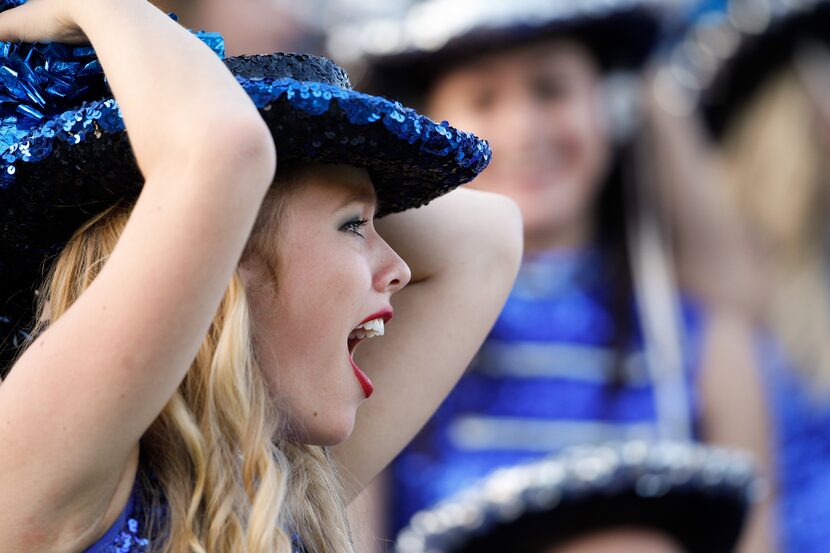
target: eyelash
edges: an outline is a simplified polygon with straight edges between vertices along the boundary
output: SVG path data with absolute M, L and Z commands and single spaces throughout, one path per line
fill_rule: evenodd
M 364 238 L 364 235 L 359 231 L 370 221 L 365 218 L 356 218 L 347 222 L 341 227 L 340 231 L 348 232 L 359 237 Z

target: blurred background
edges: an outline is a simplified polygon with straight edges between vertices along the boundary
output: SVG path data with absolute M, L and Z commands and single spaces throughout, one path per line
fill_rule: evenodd
M 495 469 L 554 455 L 573 445 L 614 441 L 697 441 L 749 451 L 764 482 L 751 493 L 751 507 L 735 550 L 745 553 L 828 551 L 830 530 L 830 287 L 827 210 L 830 178 L 830 2 L 818 0 L 571 0 L 304 0 L 157 0 L 159 7 L 178 14 L 183 25 L 223 33 L 228 55 L 299 51 L 328 56 L 348 69 L 354 88 L 396 99 L 490 140 L 494 162 L 470 187 L 509 195 L 521 206 L 525 224 L 526 259 L 504 312 L 464 378 L 420 435 L 354 507 L 355 538 L 365 551 L 392 551 L 395 537 L 415 513 L 466 489 Z M 643 543 L 625 551 L 658 551 Z

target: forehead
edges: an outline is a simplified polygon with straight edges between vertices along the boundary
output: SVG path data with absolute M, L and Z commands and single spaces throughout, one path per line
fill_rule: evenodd
M 592 74 L 599 74 L 597 62 L 589 48 L 576 39 L 564 37 L 546 39 L 480 56 L 447 72 L 441 80 L 445 81 L 457 78 L 496 79 L 502 78 L 507 74 L 536 73 L 542 71 L 576 71 Z
M 334 211 L 352 202 L 359 202 L 375 204 L 376 198 L 373 184 L 367 170 L 347 165 L 320 165 L 307 165 L 296 175 L 294 185 L 294 192 L 289 199 L 288 204 L 289 208 L 321 209 Z

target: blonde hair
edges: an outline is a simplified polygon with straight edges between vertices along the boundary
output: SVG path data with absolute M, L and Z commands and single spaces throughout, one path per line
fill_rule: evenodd
M 830 392 L 830 298 L 825 237 L 827 206 L 826 153 L 822 151 L 817 128 L 816 115 L 801 83 L 792 68 L 785 68 L 766 83 L 732 126 L 725 138 L 723 151 L 724 173 L 728 187 L 751 231 L 760 241 L 768 275 L 771 279 L 771 291 L 763 308 L 765 322 L 780 342 L 799 371 L 812 383 Z
M 269 394 L 254 353 L 249 308 L 242 280 L 237 273 L 230 283 L 201 348 L 182 383 L 141 440 L 140 478 L 148 533 L 160 540 L 151 547 L 157 553 L 290 553 L 291 547 L 290 530 L 299 534 L 310 552 L 353 552 L 341 483 L 325 448 L 290 442 L 287 428 Z M 77 231 L 55 261 L 42 293 L 40 325 L 60 317 L 91 283 L 111 253 L 129 217 L 131 206 L 118 205 L 93 218 Z M 286 193 L 269 193 L 245 255 L 273 246 Z

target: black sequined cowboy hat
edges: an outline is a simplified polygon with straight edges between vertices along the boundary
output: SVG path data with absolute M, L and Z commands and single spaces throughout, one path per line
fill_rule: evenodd
M 137 197 L 143 181 L 130 146 L 116 100 L 112 98 L 93 50 L 56 44 L 0 44 L 0 377 L 23 341 L 32 314 L 33 296 L 46 264 L 83 222 L 121 199 Z M 418 207 L 470 180 L 486 167 L 491 156 L 487 142 L 443 123 L 437 123 L 396 102 L 354 91 L 345 72 L 328 59 L 302 54 L 277 54 L 229 58 L 224 61 L 259 109 L 262 116 L 273 132 L 280 162 L 341 163 L 368 169 L 378 197 L 377 216 Z M 222 37 L 211 33 L 196 33 L 221 56 L 223 52 Z M 21 0 L 0 0 L 0 9 L 20 4 Z
M 802 48 L 818 45 L 830 49 L 830 0 L 730 0 L 724 11 L 714 12 L 704 17 L 690 29 L 671 57 L 671 63 L 664 68 L 665 75 L 673 75 L 687 105 L 697 107 L 711 136 L 720 140 L 732 121 L 748 106 L 753 95 L 765 81 L 803 52 Z
M 336 60 L 366 73 L 360 85 L 376 93 L 412 101 L 419 99 L 443 72 L 483 55 L 547 38 L 569 37 L 588 47 L 603 70 L 633 68 L 642 65 L 658 42 L 665 5 L 653 0 L 519 0 L 507 2 L 500 0 L 427 0 L 414 4 L 403 14 L 395 18 L 384 17 L 355 23 L 347 22 L 330 30 L 327 49 Z
M 594 446 L 580 446 L 540 461 L 498 470 L 472 487 L 428 510 L 417 513 L 397 537 L 395 553 L 541 553 L 597 530 L 627 527 L 657 530 L 671 539 L 687 553 L 731 553 L 740 535 L 750 503 L 758 496 L 760 487 L 752 464 L 744 453 L 683 442 L 652 443 L 636 441 Z

